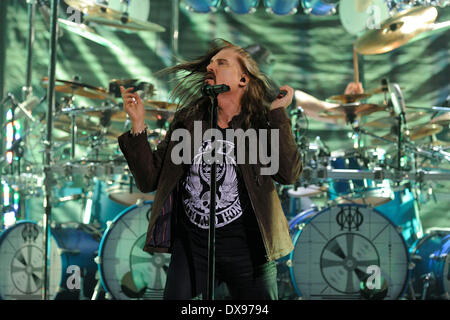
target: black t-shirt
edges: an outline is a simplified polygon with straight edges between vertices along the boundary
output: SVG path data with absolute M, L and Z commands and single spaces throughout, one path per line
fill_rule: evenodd
M 222 256 L 250 254 L 258 259 L 265 259 L 265 251 L 261 236 L 251 202 L 238 166 L 236 165 L 235 142 L 226 141 L 226 129 L 220 129 L 224 139 L 216 141 L 217 150 L 221 150 L 223 162 L 216 164 L 216 179 L 217 183 L 216 204 L 216 256 Z M 184 210 L 181 220 L 182 232 L 187 235 L 193 247 L 202 250 L 207 250 L 208 246 L 210 190 L 210 179 L 211 165 L 206 161 L 211 153 L 211 140 L 204 140 L 201 148 L 195 155 L 194 160 L 180 182 L 181 206 Z

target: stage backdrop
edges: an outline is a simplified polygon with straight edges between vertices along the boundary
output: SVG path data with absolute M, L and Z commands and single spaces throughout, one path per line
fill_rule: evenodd
M 342 94 L 348 82 L 353 81 L 353 56 L 352 47 L 356 37 L 343 28 L 338 15 L 324 16 L 305 15 L 301 9 L 295 15 L 281 16 L 267 13 L 262 5 L 253 14 L 239 15 L 224 11 L 221 6 L 215 13 L 200 14 L 187 10 L 185 1 L 180 1 L 178 53 L 176 57 L 171 49 L 173 14 L 172 1 L 162 0 L 151 0 L 148 20 L 165 28 L 165 33 L 115 31 L 99 27 L 95 30 L 107 41 L 103 45 L 84 38 L 63 28 L 58 39 L 56 78 L 68 81 L 77 75 L 82 83 L 107 88 L 110 79 L 136 79 L 153 83 L 156 89 L 154 100 L 168 100 L 169 79 L 153 77 L 155 72 L 174 63 L 178 59 L 190 59 L 203 54 L 212 38 L 223 38 L 241 46 L 258 43 L 268 48 L 272 52 L 274 60 L 272 77 L 280 84 L 286 84 L 322 99 L 338 94 Z M 378 87 L 382 78 L 399 83 L 403 91 L 407 106 L 424 107 L 443 105 L 449 94 L 450 55 L 448 47 L 450 32 L 446 31 L 407 45 L 388 53 L 368 56 L 359 56 L 359 66 L 365 90 Z M 21 98 L 21 89 L 25 82 L 28 25 L 26 1 L 4 0 L 8 2 L 7 13 L 5 82 L 4 90 Z M 49 51 L 49 28 L 44 16 L 37 10 L 35 21 L 35 37 L 32 66 L 32 83 L 34 96 L 44 97 L 45 91 L 39 81 L 48 75 Z M 352 141 L 349 137 L 350 127 L 330 125 L 310 120 L 307 135 L 312 138 L 320 136 L 332 150 L 352 147 Z M 431 200 L 423 206 L 423 217 L 428 226 L 449 225 L 448 197 L 435 202 Z M 30 165 L 42 164 L 42 145 L 40 141 L 45 122 L 29 135 L 27 160 Z M 62 161 L 68 159 L 68 134 L 56 130 L 55 135 L 60 138 L 55 158 Z M 75 101 L 75 106 L 99 106 L 101 102 L 77 97 Z M 450 20 L 450 7 L 438 8 L 438 22 Z M 46 100 L 33 109 L 33 115 L 44 118 L 47 106 Z M 88 146 L 82 145 L 77 150 L 77 157 L 86 156 L 90 151 Z M 67 5 L 61 0 L 59 17 L 67 19 Z M 447 127 L 437 138 L 450 142 L 449 132 Z M 367 102 L 380 103 L 384 99 L 381 95 L 374 95 Z M 378 113 L 365 120 L 388 116 L 384 113 Z M 445 191 L 446 187 L 445 183 L 434 186 L 438 190 Z M 117 152 L 117 148 L 108 147 L 107 152 Z M 116 125 L 115 129 L 121 132 L 125 127 Z M 58 101 L 64 96 L 57 93 Z M 373 144 L 370 138 L 365 144 Z M 388 131 L 377 131 L 378 135 Z M 81 181 L 76 187 L 83 187 Z

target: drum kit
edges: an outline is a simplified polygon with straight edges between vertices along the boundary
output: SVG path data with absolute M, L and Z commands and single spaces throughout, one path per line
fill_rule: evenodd
M 439 168 L 450 161 L 448 145 L 433 138 L 450 123 L 450 108 L 420 110 L 403 105 L 401 93 L 384 80 L 381 87 L 358 94 L 335 95 L 327 99 L 338 104 L 321 114 L 322 119 L 341 119 L 352 128 L 354 148 L 331 151 L 318 136 L 313 142 L 298 132 L 298 126 L 293 126 L 304 168 L 301 179 L 293 186 L 280 188 L 280 197 L 290 200 L 285 209 L 294 246 L 290 255 L 278 261 L 280 299 L 307 299 L 450 299 L 450 229 L 436 228 L 423 232 L 417 205 L 417 195 L 430 180 L 450 180 L 450 172 Z M 55 206 L 68 200 L 81 201 L 82 218 L 75 222 L 50 224 L 50 273 L 48 293 L 50 299 L 162 299 L 170 255 L 157 253 L 149 254 L 142 251 L 154 195 L 138 192 L 126 162 L 118 149 L 117 138 L 129 125 L 129 120 L 122 107 L 119 86 L 134 87 L 144 101 L 147 121 L 153 124 L 148 136 L 151 148 L 155 148 L 163 138 L 176 110 L 176 104 L 154 99 L 155 89 L 153 84 L 133 79 L 112 79 L 106 88 L 89 85 L 77 78 L 70 80 L 56 79 L 54 90 L 62 96 L 54 111 L 55 144 L 52 148 L 53 162 L 46 172 L 51 172 L 54 187 L 69 185 L 80 189 L 79 193 L 57 193 L 51 205 Z M 0 299 L 42 299 L 45 225 L 24 219 L 5 229 L 0 235 L 0 275 L 0 291 Z M 432 8 L 422 8 L 390 18 L 382 25 L 393 32 L 385 36 L 381 30 L 372 30 L 358 39 L 353 50 L 362 54 L 376 54 L 392 50 L 425 31 L 434 22 Z M 163 28 L 149 22 L 134 19 L 111 7 L 89 1 L 65 1 L 68 5 L 85 12 L 83 28 L 78 27 L 78 34 L 107 45 L 88 25 L 95 24 L 132 31 L 141 30 L 160 32 Z M 44 166 L 18 165 L 1 179 L 20 190 L 23 199 L 42 195 Z M 420 22 L 413 31 L 402 30 L 408 17 Z M 78 96 L 96 101 L 95 106 L 77 107 Z M 384 94 L 384 102 L 376 105 L 365 101 L 378 94 Z M 40 128 L 42 144 L 46 120 L 41 118 L 32 124 Z M 379 137 L 370 131 L 375 128 L 391 130 L 388 134 Z M 361 136 L 373 137 L 374 144 L 365 147 L 361 142 Z M 296 109 L 291 119 L 296 122 L 306 115 Z M 324 207 L 320 207 L 313 201 L 325 197 Z M 49 87 L 48 77 L 40 80 L 43 88 Z M 365 121 L 369 116 L 381 115 L 375 120 Z M 69 28 L 67 21 L 59 21 L 63 28 Z M 420 166 L 428 162 L 431 166 L 425 170 Z M 432 139 L 431 143 L 423 143 L 423 139 Z
M 304 167 L 302 176 L 294 186 L 283 186 L 278 189 L 289 224 L 294 249 L 289 256 L 278 260 L 279 299 L 450 299 L 450 228 L 430 228 L 424 231 L 420 219 L 420 193 L 431 190 L 429 183 L 437 180 L 448 181 L 450 177 L 448 143 L 435 138 L 449 123 L 450 107 L 419 108 L 406 106 L 399 86 L 382 79 L 380 87 L 362 93 L 331 96 L 328 101 L 338 104 L 320 113 L 319 117 L 340 124 L 339 120 L 351 127 L 352 139 L 348 143 L 352 148 L 332 150 L 317 137 L 313 140 L 308 138 L 301 122 L 308 124 L 307 115 L 301 110 L 291 110 L 293 128 Z M 354 47 L 355 82 L 359 82 L 357 54 L 371 55 L 388 52 L 403 45 L 430 30 L 448 29 L 448 23 L 436 24 L 437 10 L 432 7 L 415 7 L 399 13 L 385 20 L 378 29 L 369 30 L 356 40 Z M 384 95 L 383 103 L 378 104 L 365 102 L 378 94 Z M 390 130 L 386 135 L 374 134 L 383 130 Z M 365 145 L 366 138 L 373 138 L 371 144 Z M 377 119 L 368 121 L 369 115 Z

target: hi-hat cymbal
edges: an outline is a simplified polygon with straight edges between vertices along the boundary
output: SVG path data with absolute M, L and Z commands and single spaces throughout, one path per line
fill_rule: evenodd
M 121 12 L 110 8 L 105 5 L 86 0 L 65 0 L 66 4 L 80 11 L 84 14 L 83 19 L 87 22 L 93 22 L 102 25 L 120 29 L 125 29 L 135 31 L 165 32 L 165 28 L 157 24 L 146 21 L 143 21 L 132 18 Z
M 349 94 L 337 95 L 329 97 L 327 100 L 334 102 L 339 102 L 344 104 L 351 103 L 364 99 L 368 98 L 372 95 L 367 93 L 365 94 Z
M 450 123 L 450 112 L 447 112 L 437 117 L 433 118 L 430 122 L 434 124 L 447 125 L 449 125 Z
M 368 122 L 363 125 L 364 126 L 379 128 L 388 128 L 398 123 L 398 119 L 394 116 L 389 116 L 391 117 L 385 117 Z M 411 113 L 406 113 L 406 122 L 408 123 L 416 121 L 423 118 L 428 113 L 424 112 L 415 112 Z
M 57 79 L 55 81 L 55 91 L 75 95 L 86 97 L 92 99 L 97 99 L 102 100 L 109 99 L 113 99 L 108 92 L 104 89 L 100 87 L 96 87 L 86 84 L 80 83 L 80 82 Z M 48 77 L 41 78 L 41 86 L 47 89 L 48 85 Z
M 416 36 L 431 29 L 435 20 L 436 20 L 438 13 L 436 8 L 429 6 L 431 7 L 416 7 L 403 11 L 384 21 L 379 28 L 370 30 L 357 39 L 355 43 L 355 48 L 358 53 L 365 55 L 382 54 L 393 50 L 405 44 Z

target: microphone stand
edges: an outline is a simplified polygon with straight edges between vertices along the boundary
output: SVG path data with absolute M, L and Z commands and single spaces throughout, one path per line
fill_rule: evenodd
M 50 277 L 49 273 L 50 255 L 50 226 L 52 209 L 51 200 L 51 174 L 52 152 L 52 141 L 53 119 L 53 111 L 55 107 L 55 83 L 57 39 L 57 27 L 59 4 L 59 0 L 52 0 L 51 5 L 51 19 L 50 52 L 50 58 L 48 72 L 49 73 L 47 95 L 48 99 L 47 122 L 47 135 L 45 143 L 45 161 L 44 172 L 45 176 L 44 191 L 44 248 L 44 271 L 42 297 L 43 300 L 48 300 L 49 296 L 49 291 Z
M 208 254 L 208 270 L 207 293 L 207 300 L 214 300 L 215 267 L 215 231 L 216 201 L 217 182 L 216 179 L 216 163 L 214 160 L 215 157 L 211 153 L 211 159 L 213 159 L 211 164 L 210 179 L 210 210 L 209 215 Z M 210 123 L 210 129 L 218 129 L 218 118 L 217 114 L 218 102 L 217 97 L 218 93 L 213 93 L 210 97 L 211 102 Z M 215 152 L 213 147 L 211 152 Z

